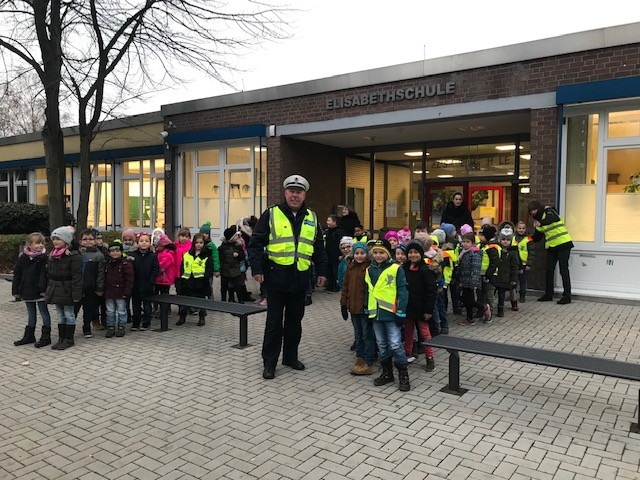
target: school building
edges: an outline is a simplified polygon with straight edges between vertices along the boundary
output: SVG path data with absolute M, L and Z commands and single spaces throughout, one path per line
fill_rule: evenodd
M 215 236 L 243 215 L 257 214 L 282 198 L 282 180 L 291 173 L 301 173 L 311 182 L 307 203 L 322 216 L 335 212 L 339 203 L 352 206 L 367 229 L 412 226 L 422 219 L 437 227 L 443 208 L 454 192 L 461 190 L 477 222 L 487 216 L 494 222 L 527 219 L 526 206 L 532 198 L 559 207 L 575 243 L 570 266 L 574 293 L 640 300 L 640 282 L 632 281 L 640 267 L 640 134 L 640 24 L 635 23 L 457 55 L 402 64 L 287 85 L 166 105 L 158 112 L 108 122 L 94 143 L 93 183 L 89 224 L 105 229 L 197 228 L 209 219 Z M 0 201 L 46 202 L 44 155 L 39 134 L 0 139 Z M 74 208 L 78 191 L 78 140 L 69 128 L 66 147 L 68 162 L 68 204 Z M 533 286 L 540 286 L 543 278 L 536 275 Z

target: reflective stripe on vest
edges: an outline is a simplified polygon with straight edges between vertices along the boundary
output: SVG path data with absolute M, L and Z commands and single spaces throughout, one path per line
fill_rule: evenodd
M 270 230 L 268 243 L 266 250 L 269 260 L 279 265 L 287 266 L 295 264 L 298 271 L 305 271 L 309 269 L 314 251 L 314 244 L 316 236 L 317 226 L 317 218 L 315 213 L 308 209 L 302 224 L 297 243 L 293 231 L 293 226 L 290 220 L 278 206 L 269 208 L 270 220 Z
M 392 264 L 381 273 L 374 287 L 369 272 L 370 267 L 366 268 L 365 281 L 368 286 L 368 301 L 367 310 L 370 318 L 376 317 L 378 313 L 378 308 L 394 313 L 397 311 L 397 286 L 396 281 L 397 277 L 397 273 L 400 267 L 398 264 Z
M 481 269 L 481 273 L 483 276 L 486 272 L 489 266 L 489 258 L 487 250 L 491 248 L 498 250 L 498 254 L 500 254 L 501 249 L 502 250 L 500 246 L 496 244 L 488 244 L 490 245 L 486 245 L 481 249 L 483 253 L 482 258 Z
M 188 252 L 184 254 L 183 261 L 183 274 L 181 278 L 186 279 L 190 278 L 192 274 L 194 278 L 200 278 L 204 277 L 207 258 L 203 258 L 197 257 L 195 258 Z
M 545 249 L 553 248 L 572 241 L 571 236 L 570 236 L 562 219 L 560 218 L 559 220 L 547 225 L 543 225 L 535 228 L 545 235 Z M 542 221 L 546 218 L 546 213 L 544 213 L 542 217 Z
M 517 246 L 519 256 L 522 263 L 526 265 L 528 261 L 528 243 L 533 239 L 529 236 L 525 236 L 518 242 L 514 236 L 512 243 L 513 246 Z

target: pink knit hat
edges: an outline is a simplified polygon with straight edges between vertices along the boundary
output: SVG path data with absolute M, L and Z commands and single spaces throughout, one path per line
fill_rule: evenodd
M 467 224 L 465 224 L 461 226 L 460 230 L 460 234 L 463 235 L 468 234 L 466 233 L 471 233 L 473 232 L 473 228 Z
M 389 240 L 390 238 L 394 238 L 398 239 L 398 232 L 391 230 L 387 232 L 384 237 L 385 240 Z
M 411 233 L 410 229 L 406 226 L 405 227 L 398 231 L 397 232 L 397 236 L 399 243 L 403 243 L 406 244 L 410 242 L 412 237 L 411 238 Z
M 121 237 L 124 242 L 124 240 L 127 236 L 128 237 L 135 239 L 136 237 L 135 231 L 133 229 L 129 228 L 124 230 L 123 231 Z

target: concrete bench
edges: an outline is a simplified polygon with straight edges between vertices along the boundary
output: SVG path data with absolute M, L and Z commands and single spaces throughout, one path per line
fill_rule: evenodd
M 251 346 L 248 342 L 248 316 L 253 314 L 265 312 L 268 308 L 253 304 L 246 304 L 218 301 L 195 297 L 162 294 L 149 296 L 146 299 L 160 304 L 160 313 L 161 327 L 158 331 L 162 332 L 170 330 L 168 326 L 168 321 L 169 305 L 174 305 L 206 310 L 230 314 L 239 318 L 239 343 L 233 348 L 245 348 Z
M 460 363 L 459 352 L 464 352 L 565 369 L 636 381 L 640 381 L 640 364 L 625 362 L 603 358 L 526 346 L 502 343 L 471 338 L 445 335 L 440 335 L 423 343 L 433 347 L 446 349 L 450 353 L 449 362 L 449 384 L 440 391 L 461 396 L 469 390 L 460 387 Z M 639 402 L 639 421 L 631 425 L 630 431 L 634 433 L 640 433 L 639 427 L 640 421 L 640 399 Z

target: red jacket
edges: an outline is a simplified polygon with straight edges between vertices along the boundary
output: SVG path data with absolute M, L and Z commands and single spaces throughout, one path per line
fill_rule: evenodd
M 160 270 L 155 283 L 157 285 L 173 285 L 175 280 L 176 258 L 176 253 L 172 250 L 166 248 L 157 252 L 157 256 L 159 264 Z

